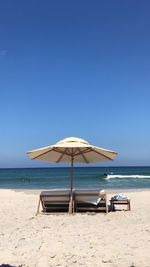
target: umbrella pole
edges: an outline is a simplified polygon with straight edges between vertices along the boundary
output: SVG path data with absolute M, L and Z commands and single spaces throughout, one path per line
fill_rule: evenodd
M 71 185 L 70 183 L 71 188 L 70 197 L 69 212 L 70 213 L 72 214 L 74 210 L 74 206 L 73 191 L 73 175 L 74 177 L 73 168 L 73 155 L 71 158 L 71 171 L 70 178 L 71 180 L 70 181 Z
M 73 175 L 74 177 L 73 168 L 73 155 L 71 158 L 71 194 L 73 190 Z

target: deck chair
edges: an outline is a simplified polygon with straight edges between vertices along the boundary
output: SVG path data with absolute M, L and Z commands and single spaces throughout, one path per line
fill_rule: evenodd
M 74 195 L 74 209 L 76 212 L 81 211 L 85 212 L 86 211 L 91 211 L 96 212 L 103 211 L 107 213 L 108 213 L 107 199 L 106 192 L 105 194 L 104 190 L 98 191 L 100 190 L 93 190 L 86 189 L 82 190 L 75 190 Z
M 40 209 L 40 204 L 42 207 L 42 212 L 45 213 L 49 213 L 54 212 L 52 213 L 59 212 L 67 212 L 71 213 L 72 211 L 72 198 L 70 195 L 70 190 L 51 190 L 47 191 L 42 191 L 40 194 L 39 200 L 38 207 L 36 215 L 38 214 Z

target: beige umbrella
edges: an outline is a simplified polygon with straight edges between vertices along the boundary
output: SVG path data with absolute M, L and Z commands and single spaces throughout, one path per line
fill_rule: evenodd
M 116 157 L 117 153 L 113 151 L 107 150 L 90 144 L 86 141 L 83 139 L 78 138 L 74 137 L 70 137 L 62 140 L 53 145 L 34 150 L 27 152 L 30 158 L 40 160 L 45 160 L 51 162 L 59 163 L 60 162 L 70 162 L 71 164 L 71 191 L 72 193 L 73 185 L 73 163 L 75 162 L 88 163 L 99 162 L 103 161 L 112 160 Z

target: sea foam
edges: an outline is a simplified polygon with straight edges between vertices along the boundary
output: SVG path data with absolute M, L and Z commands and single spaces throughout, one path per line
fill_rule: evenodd
M 120 175 L 114 174 L 112 175 L 106 175 L 108 176 L 104 179 L 108 179 L 106 180 L 111 179 L 118 179 L 116 178 L 121 179 L 125 178 L 124 179 L 130 178 L 128 179 L 150 179 L 150 176 L 146 175 L 148 176 L 144 175 Z

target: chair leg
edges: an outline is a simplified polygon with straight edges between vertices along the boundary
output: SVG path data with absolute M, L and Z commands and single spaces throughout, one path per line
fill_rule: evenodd
M 106 215 L 108 212 L 108 205 L 107 202 L 108 204 L 107 198 L 107 194 L 105 198 L 106 204 Z
M 74 201 L 73 199 L 72 206 L 72 213 L 74 213 Z
M 69 209 L 69 214 L 72 214 L 72 195 L 70 196 Z
M 69 206 L 69 214 L 75 213 L 74 212 L 74 192 L 71 192 Z
M 106 202 L 106 215 L 108 212 L 108 206 Z
M 36 214 L 36 217 L 39 213 L 40 203 L 40 197 L 39 199 L 38 206 Z
M 70 201 L 69 206 L 69 214 L 72 214 L 72 201 Z
M 128 204 L 128 210 L 130 211 L 131 210 L 130 201 L 129 199 Z

